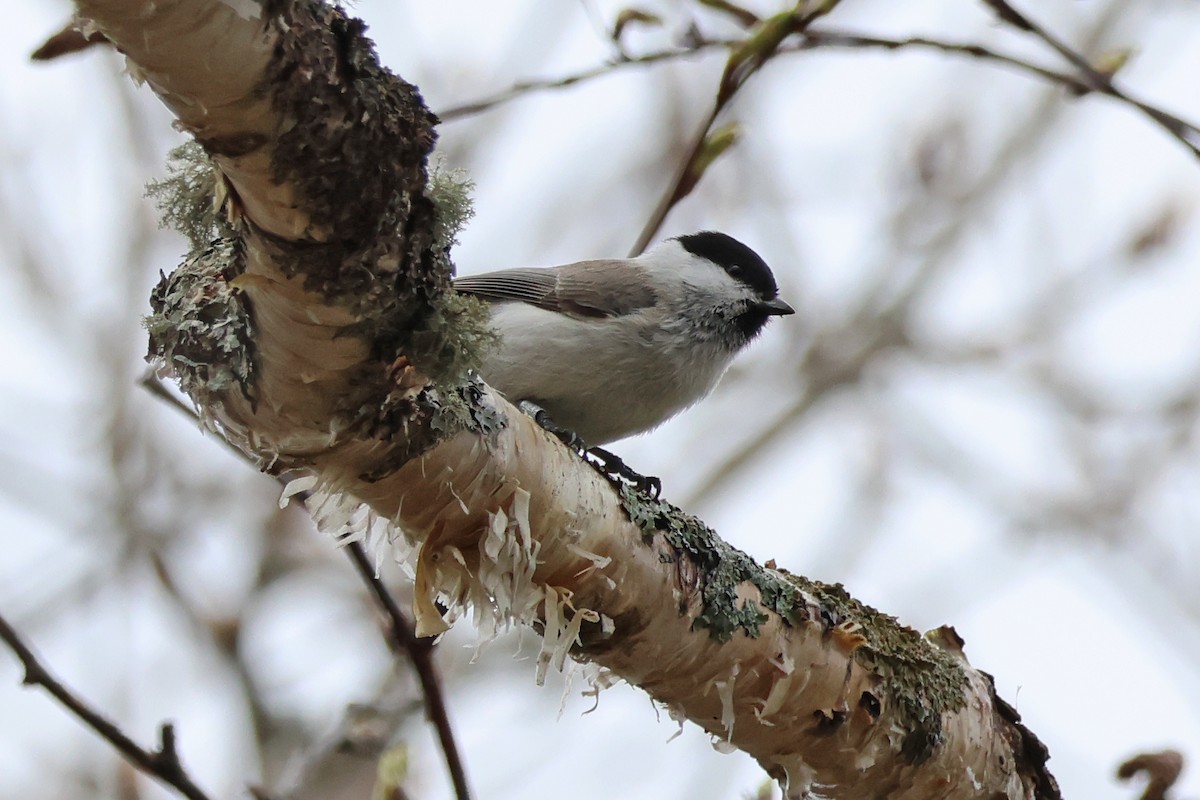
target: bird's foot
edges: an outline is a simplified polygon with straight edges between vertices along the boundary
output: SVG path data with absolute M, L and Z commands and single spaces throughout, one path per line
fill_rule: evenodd
M 599 447 L 591 447 L 586 450 L 585 459 L 591 463 L 607 478 L 613 483 L 624 482 L 631 484 L 636 490 L 651 499 L 657 499 L 661 494 L 661 480 L 654 476 L 644 476 L 631 469 L 622 459 L 611 452 Z
M 655 500 L 661 495 L 661 480 L 653 476 L 644 476 L 629 468 L 622 459 L 609 451 L 599 447 L 590 447 L 573 431 L 559 425 L 537 404 L 524 399 L 518 405 L 520 410 L 534 419 L 540 427 L 558 438 L 612 483 L 628 483 L 638 491 Z

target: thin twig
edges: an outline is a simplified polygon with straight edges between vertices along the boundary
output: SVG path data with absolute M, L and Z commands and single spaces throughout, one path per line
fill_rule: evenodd
M 178 757 L 173 723 L 163 723 L 160 728 L 160 742 L 158 750 L 151 752 L 140 747 L 114 724 L 89 706 L 50 673 L 4 617 L 0 615 L 0 636 L 21 660 L 25 671 L 23 684 L 29 686 L 41 686 L 63 706 L 109 743 L 138 769 L 172 787 L 189 800 L 209 800 L 208 796 L 193 782 L 184 769 Z
M 1186 146 L 1195 156 L 1200 157 L 1200 128 L 1178 117 L 1135 98 L 1115 85 L 1113 74 L 1096 68 L 1085 56 L 1073 49 L 1043 26 L 1024 15 L 1005 0 L 981 0 L 993 9 L 1001 20 L 1016 29 L 1034 36 L 1046 44 L 1079 71 L 1078 79 L 1088 90 L 1112 97 L 1136 108 Z
M 1011 67 L 1047 81 L 1061 85 L 1072 92 L 1086 93 L 1091 90 L 1082 80 L 1071 74 L 1046 67 L 980 44 L 971 42 L 959 42 L 920 36 L 897 38 L 876 36 L 823 27 L 819 30 L 807 30 L 801 42 L 781 48 L 781 54 L 826 48 L 855 49 L 879 49 L 891 51 L 907 49 L 921 49 L 932 50 L 949 55 L 963 56 Z
M 978 43 L 952 41 L 919 36 L 896 38 L 869 35 L 828 28 L 804 31 L 801 41 L 788 43 L 778 48 L 778 55 L 828 48 L 901 50 L 906 49 L 925 49 L 999 64 L 1063 87 L 1074 94 L 1100 94 L 1132 107 L 1163 128 L 1200 158 L 1200 126 L 1138 99 L 1115 85 L 1112 76 L 1095 68 L 1081 55 L 1072 50 L 1043 28 L 1021 16 L 1030 27 L 1020 26 L 1022 30 L 1037 36 L 1071 63 L 1078 74 L 1050 68 Z M 524 81 L 503 92 L 469 103 L 449 108 L 438 114 L 445 121 L 452 121 L 489 110 L 530 93 L 564 88 L 602 77 L 628 66 L 641 66 L 680 60 L 720 49 L 728 50 L 739 43 L 735 40 L 702 40 L 691 43 L 688 47 L 671 49 L 606 63 L 580 72 L 554 79 Z M 995 7 L 999 0 L 982 0 Z
M 564 88 L 615 73 L 628 67 L 641 66 L 690 58 L 713 50 L 726 49 L 735 43 L 731 41 L 707 40 L 690 43 L 688 47 L 663 50 L 636 57 L 612 60 L 583 71 L 554 79 L 520 81 L 507 90 L 467 103 L 439 110 L 436 115 L 444 122 L 457 120 L 486 111 L 530 93 Z
M 900 39 L 826 30 L 805 33 L 803 41 L 777 50 L 781 54 L 827 47 L 900 49 L 923 48 L 1005 64 L 1063 86 L 1079 94 L 1098 93 L 1132 106 L 1168 132 L 1200 158 L 1200 126 L 1139 99 L 1115 85 L 1113 74 L 1097 68 L 1082 55 L 1045 28 L 1022 13 L 1005 0 L 981 0 L 995 11 L 1000 19 L 1018 30 L 1035 36 L 1054 50 L 1079 72 L 1075 75 L 1047 68 L 978 44 L 947 41 L 917 36 Z M 686 46 L 613 61 L 562 78 L 519 82 L 509 89 L 482 99 L 442 110 L 438 116 L 444 121 L 452 121 L 483 112 L 532 92 L 563 88 L 610 74 L 624 67 L 652 64 L 691 57 L 713 49 L 728 49 L 739 45 L 739 40 L 709 40 L 697 37 Z M 721 0 L 705 4 L 730 13 L 741 12 L 738 18 L 744 26 L 759 21 L 755 15 Z M 31 57 L 35 59 L 57 57 L 58 51 L 50 53 L 60 32 Z M 87 44 L 107 42 L 102 35 L 87 39 Z M 68 36 L 79 36 L 72 30 L 66 30 Z
M 432 657 L 434 640 L 417 637 L 413 626 L 381 580 L 377 577 L 371 560 L 361 542 L 351 540 L 343 547 L 348 557 L 388 621 L 385 639 L 393 652 L 405 654 L 413 666 L 421 686 L 429 719 L 435 729 L 454 788 L 456 800 L 470 800 L 470 795 L 464 764 L 457 746 L 440 682 Z M 143 378 L 142 385 L 158 398 L 190 417 L 195 417 L 195 412 L 173 394 L 151 373 Z M 232 452 L 247 463 L 251 463 L 248 456 L 222 437 L 221 442 Z M 308 493 L 300 492 L 301 499 Z
M 1085 93 L 1091 91 L 1088 85 L 1073 75 L 1045 67 L 976 43 L 950 41 L 917 36 L 904 38 L 881 37 L 823 27 L 819 30 L 807 30 L 800 41 L 779 46 L 780 55 L 820 49 L 930 49 L 952 55 L 960 55 L 1010 66 L 1077 92 Z M 627 67 L 652 65 L 687 59 L 717 50 L 727 50 L 737 45 L 740 40 L 722 39 L 696 39 L 685 48 L 674 48 L 607 62 L 585 70 L 556 78 L 521 81 L 506 90 L 477 100 L 440 110 L 436 113 L 443 122 L 454 121 L 487 111 L 528 94 L 566 88 L 609 75 Z
M 433 659 L 434 640 L 430 638 L 419 638 L 402 610 L 376 574 L 370 559 L 361 542 L 353 541 L 346 544 L 346 551 L 360 576 L 367 585 L 388 622 L 388 641 L 393 651 L 405 653 L 416 671 L 426 702 L 426 712 L 437 733 L 439 741 L 454 788 L 457 800 L 469 800 L 470 794 L 464 766 L 454 737 L 438 675 Z
M 1092 91 L 1088 85 L 1073 75 L 1045 67 L 976 43 L 951 41 L 920 37 L 894 38 L 868 35 L 824 27 L 819 30 L 807 30 L 800 41 L 779 46 L 780 55 L 820 49 L 930 49 L 952 55 L 960 55 L 1007 65 L 1080 93 Z M 609 75 L 627 67 L 652 65 L 687 59 L 717 50 L 727 50 L 737 45 L 740 40 L 724 39 L 696 39 L 684 48 L 674 48 L 606 62 L 585 70 L 556 78 L 520 81 L 507 90 L 473 101 L 437 111 L 442 122 L 454 121 L 487 111 L 528 94 L 566 88 Z
M 699 128 L 684 158 L 680 163 L 668 190 L 664 193 L 639 234 L 629 253 L 629 257 L 635 257 L 642 253 L 659 230 L 670 210 L 692 191 L 698 181 L 699 176 L 693 176 L 693 169 L 702 151 L 710 130 L 724 106 L 719 100 L 714 106 L 709 115 Z
M 1016 170 L 1021 155 L 1031 153 L 1050 130 L 1063 106 L 1047 95 L 1028 113 L 1025 123 L 1018 125 L 989 161 L 988 169 L 958 195 L 955 215 L 925 246 L 921 268 L 898 293 L 891 293 L 883 279 L 860 300 L 855 311 L 844 324 L 817 335 L 794 369 L 805 377 L 805 390 L 786 408 L 710 472 L 690 494 L 683 507 L 694 506 L 754 461 L 755 455 L 781 439 L 786 430 L 806 418 L 814 408 L 837 390 L 860 383 L 864 371 L 886 350 L 910 347 L 903 321 L 908 318 L 914 298 L 945 273 L 976 209 L 990 198 Z M 869 274 L 886 275 L 891 267 L 895 248 L 888 251 L 887 261 L 868 270 Z M 1096 35 L 1110 23 L 1103 17 Z M 848 351 L 846 341 L 859 343 Z
M 706 145 L 710 131 L 719 116 L 750 78 L 778 54 L 785 39 L 806 30 L 812 22 L 829 12 L 838 3 L 826 2 L 813 11 L 802 11 L 808 4 L 800 2 L 792 12 L 777 15 L 763 21 L 750 37 L 732 48 L 718 86 L 712 109 L 693 140 L 692 144 L 676 171 L 675 177 L 647 221 L 630 251 L 631 257 L 641 254 L 660 229 L 671 209 L 689 194 L 703 177 Z

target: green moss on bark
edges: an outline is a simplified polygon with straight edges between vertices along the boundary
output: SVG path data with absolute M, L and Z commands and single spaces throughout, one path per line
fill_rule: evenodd
M 693 623 L 721 643 L 739 633 L 756 638 L 769 613 L 777 614 L 788 626 L 816 625 L 827 635 L 840 627 L 864 639 L 850 654 L 861 666 L 878 676 L 886 691 L 880 694 L 894 706 L 895 718 L 906 730 L 901 753 L 915 764 L 927 759 L 942 740 L 942 716 L 961 708 L 965 702 L 966 676 L 957 658 L 929 643 L 916 631 L 850 596 L 840 584 L 826 584 L 760 565 L 744 553 L 725 542 L 700 520 L 661 500 L 653 500 L 625 486 L 621 491 L 623 503 L 632 521 L 641 528 L 646 543 L 662 538 L 678 563 L 686 559 L 693 566 L 683 571 L 694 576 L 703 604 Z M 738 600 L 737 588 L 747 582 L 757 588 L 761 601 Z

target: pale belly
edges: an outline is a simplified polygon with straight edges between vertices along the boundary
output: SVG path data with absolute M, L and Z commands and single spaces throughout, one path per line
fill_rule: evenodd
M 665 352 L 655 331 L 628 326 L 614 326 L 608 321 L 561 320 L 557 314 L 518 303 L 496 306 L 492 320 L 502 338 L 480 368 L 483 379 L 514 403 L 526 399 L 540 405 L 555 423 L 576 433 L 588 444 L 602 444 L 649 430 L 704 397 L 711 390 L 729 363 L 730 356 L 690 345 L 686 354 Z

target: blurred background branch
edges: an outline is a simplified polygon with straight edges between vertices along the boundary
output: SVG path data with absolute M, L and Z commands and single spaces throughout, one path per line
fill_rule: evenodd
M 181 764 L 176 750 L 174 726 L 165 722 L 160 728 L 160 745 L 154 752 L 141 748 L 118 727 L 92 708 L 53 676 L 5 619 L 0 615 L 0 637 L 19 658 L 24 669 L 23 685 L 40 686 L 60 704 L 98 735 L 107 741 L 123 756 L 145 773 L 156 778 L 173 787 L 188 800 L 208 800 L 208 796 L 196 785 Z
M 1110 772 L 1127 754 L 1167 744 L 1190 756 L 1200 750 L 1200 569 L 1197 420 L 1200 403 L 1200 254 L 1193 75 L 1200 73 L 1200 12 L 1190 0 L 1054 0 L 1028 5 L 858 0 L 783 41 L 705 130 L 724 137 L 691 192 L 672 206 L 658 236 L 721 228 L 750 243 L 770 261 L 799 317 L 767 333 L 707 402 L 617 452 L 754 556 L 833 582 L 925 629 L 949 621 L 1052 751 L 1052 767 L 1069 797 L 1131 797 Z M 18 5 L 0 87 L 0 276 L 4 339 L 0 604 L 61 676 L 126 730 L 150 730 L 169 717 L 180 727 L 179 755 L 214 796 L 235 796 L 251 781 L 280 796 L 360 797 L 377 784 L 380 752 L 407 752 L 405 793 L 418 798 L 454 797 L 436 733 L 421 720 L 422 680 L 379 634 L 373 600 L 343 558 L 297 511 L 277 509 L 278 490 L 139 390 L 144 337 L 134 323 L 159 270 L 173 266 L 184 245 L 157 227 L 141 189 L 181 138 L 151 98 L 129 85 L 117 56 L 99 51 L 34 69 L 25 58 L 70 12 L 66 2 Z M 477 216 L 455 253 L 463 272 L 623 253 L 695 153 L 698 127 L 712 112 L 731 47 L 790 4 L 646 1 L 613 39 L 624 5 L 604 0 L 556 4 L 507 0 L 482 16 L 469 0 L 433 4 L 360 0 L 385 62 L 444 112 L 440 156 L 475 179 Z M 433 652 L 460 751 L 476 787 L 488 798 L 652 796 L 737 796 L 760 788 L 761 772 L 739 755 L 717 757 L 698 730 L 656 726 L 642 696 L 622 686 L 582 699 L 568 674 L 553 692 L 535 689 L 517 630 L 485 649 L 459 624 Z M 52 797 L 167 797 L 19 683 L 16 665 L 0 660 L 0 795 Z M 403 609 L 410 593 L 403 567 L 383 558 L 379 577 Z M 1174 792 L 1200 794 L 1198 779 L 1184 772 Z
M 465 769 L 449 718 L 444 694 L 433 658 L 436 641 L 431 638 L 417 638 L 415 628 L 379 576 L 378 570 L 360 539 L 342 539 L 341 547 L 368 591 L 384 620 L 382 632 L 391 651 L 410 662 L 418 679 L 427 717 L 435 729 L 457 800 L 469 800 L 470 794 Z M 147 375 L 141 382 L 146 389 L 165 404 L 200 424 L 197 415 L 153 375 Z M 226 450 L 243 462 L 247 469 L 254 469 L 253 461 L 230 443 L 222 442 Z M 293 496 L 305 502 L 311 497 L 308 491 L 300 491 Z M 287 478 L 280 478 L 281 486 L 286 490 Z M 160 567 L 159 574 L 165 574 L 165 567 Z M 388 743 L 386 735 L 380 744 Z

